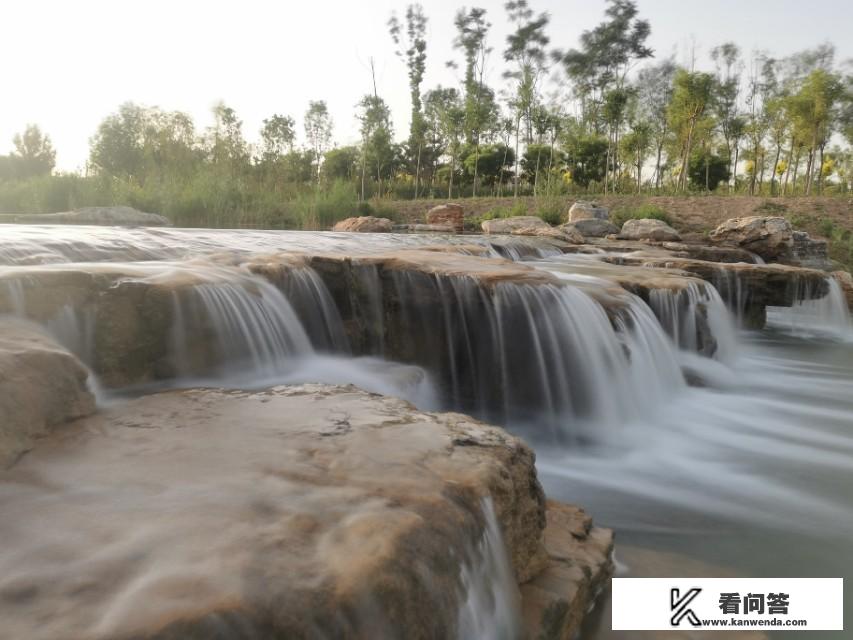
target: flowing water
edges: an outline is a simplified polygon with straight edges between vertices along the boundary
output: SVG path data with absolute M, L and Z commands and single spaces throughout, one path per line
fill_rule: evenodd
M 526 239 L 203 230 L 6 227 L 0 253 L 0 298 L 5 288 L 10 313 L 28 315 L 27 266 L 120 262 L 125 282 L 181 277 L 191 284 L 173 292 L 169 359 L 175 375 L 163 385 L 184 386 L 211 383 L 251 388 L 290 382 L 354 383 L 369 390 L 405 397 L 423 409 L 460 409 L 508 426 L 535 444 L 541 478 L 550 497 L 584 505 L 600 524 L 616 529 L 621 570 L 626 575 L 676 575 L 697 564 L 707 572 L 761 577 L 852 576 L 853 564 L 853 328 L 839 286 L 831 281 L 827 297 L 768 312 L 768 328 L 758 333 L 734 329 L 745 298 L 737 280 L 721 276 L 717 287 L 695 282 L 680 290 L 655 289 L 646 301 L 613 285 L 613 267 L 601 264 L 598 256 L 564 256 Z M 294 252 L 342 252 L 354 256 L 437 244 L 457 244 L 461 250 L 522 260 L 557 277 L 563 286 L 502 283 L 486 289 L 470 278 L 397 271 L 388 283 L 370 262 L 354 266 L 354 283 L 364 293 L 351 311 L 368 327 L 359 350 L 350 343 L 342 311 L 315 270 L 294 264 L 284 282 L 274 285 L 240 266 L 239 256 Z M 486 529 L 461 577 L 466 593 L 460 615 L 461 638 L 513 637 L 517 621 L 510 574 L 490 503 L 483 503 Z M 95 337 L 92 312 L 64 305 L 44 324 L 85 362 L 92 362 Z M 382 301 L 391 294 L 410 342 L 427 344 L 422 363 L 390 363 L 389 328 Z M 605 619 L 587 629 L 585 637 L 616 638 Z M 213 347 L 200 353 L 189 346 L 202 338 Z M 211 259 L 224 251 L 232 256 L 224 262 Z M 428 343 L 430 335 L 442 335 L 443 344 Z

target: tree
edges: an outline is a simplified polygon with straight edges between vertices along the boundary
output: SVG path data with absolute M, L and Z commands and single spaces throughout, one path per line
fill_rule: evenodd
M 343 180 L 350 181 L 354 180 L 357 174 L 361 152 L 356 146 L 345 146 L 327 151 L 324 157 L 322 168 L 324 178 L 329 181 L 336 180 Z
M 411 116 L 410 133 L 408 143 L 410 164 L 414 164 L 415 172 L 415 198 L 419 191 L 422 155 L 425 142 L 425 126 L 421 94 L 421 87 L 425 71 L 427 46 L 426 39 L 427 19 L 423 12 L 422 6 L 418 4 L 411 4 L 407 6 L 405 18 L 405 42 L 402 35 L 403 27 L 394 13 L 388 21 L 389 31 L 396 47 L 404 46 L 405 50 L 397 49 L 397 55 L 407 61 L 411 101 Z
M 16 173 L 22 177 L 30 177 L 50 174 L 55 166 L 55 158 L 56 154 L 51 142 L 50 137 L 42 133 L 41 129 L 36 124 L 28 124 L 23 133 L 16 134 L 13 138 L 14 151 L 10 154 L 16 167 Z
M 536 17 L 526 0 L 512 0 L 504 4 L 510 21 L 516 29 L 507 38 L 507 46 L 504 52 L 504 59 L 513 66 L 503 74 L 507 78 L 513 80 L 515 85 L 512 104 L 515 115 L 515 150 L 516 162 L 514 182 L 514 197 L 518 197 L 520 125 L 523 118 L 526 122 L 527 128 L 526 142 L 530 143 L 532 139 L 532 114 L 537 101 L 537 85 L 546 68 L 545 48 L 549 42 L 545 29 L 549 21 L 548 13 L 541 13 Z
M 639 19 L 636 3 L 630 0 L 607 0 L 606 19 L 593 29 L 582 33 L 579 48 L 563 52 L 554 52 L 555 59 L 561 62 L 569 79 L 574 83 L 576 92 L 582 101 L 582 110 L 585 122 L 591 122 L 599 133 L 597 114 L 607 91 L 614 87 L 620 89 L 624 87 L 628 72 L 637 61 L 651 57 L 654 53 L 645 43 L 651 31 L 648 21 Z
M 249 156 L 247 144 L 242 133 L 242 122 L 238 117 L 234 109 L 229 107 L 221 101 L 213 106 L 214 126 L 208 131 L 208 142 L 213 165 L 223 167 L 233 178 L 247 169 Z
M 688 169 L 688 173 L 690 180 L 695 186 L 703 188 L 709 191 L 714 191 L 720 183 L 728 180 L 730 175 L 728 159 L 712 153 L 708 148 L 697 151 L 691 156 Z
M 364 179 L 367 167 L 370 167 L 370 173 L 372 178 L 378 181 L 380 194 L 383 177 L 392 165 L 394 160 L 395 150 L 393 142 L 393 132 L 389 108 L 383 99 L 375 95 L 365 95 L 357 106 L 362 138 L 362 199 L 364 199 Z
M 630 132 L 623 137 L 621 142 L 625 155 L 630 158 L 636 171 L 636 190 L 639 195 L 641 190 L 642 168 L 653 142 L 653 128 L 650 123 L 643 121 L 637 121 L 632 124 Z
M 295 122 L 292 117 L 275 114 L 268 119 L 263 120 L 263 125 L 260 132 L 262 143 L 262 159 L 267 162 L 276 162 L 285 154 L 293 151 L 296 136 L 295 129 Z
M 321 160 L 331 141 L 333 124 L 325 101 L 310 101 L 304 119 L 304 126 L 307 142 L 313 158 L 317 183 L 319 184 Z
M 462 149 L 465 112 L 459 93 L 455 88 L 445 88 L 439 87 L 428 92 L 425 97 L 425 111 L 426 117 L 436 135 L 439 146 L 449 158 L 448 198 L 452 198 L 453 180 L 456 169 L 457 160 Z
M 738 155 L 738 151 L 735 147 L 740 136 L 735 135 L 739 133 L 738 110 L 738 99 L 740 87 L 740 80 L 743 64 L 740 59 L 740 50 L 738 46 L 730 41 L 711 49 L 711 56 L 716 66 L 716 79 L 714 109 L 725 143 L 727 160 L 732 168 L 732 173 L 736 173 L 736 162 L 732 162 L 732 154 Z
M 655 164 L 654 183 L 656 189 L 660 188 L 662 181 L 662 153 L 670 133 L 668 111 L 673 92 L 673 81 L 677 68 L 672 58 L 667 58 L 655 65 L 648 66 L 638 72 L 635 88 L 638 99 L 638 118 L 649 125 L 651 138 L 654 145 L 656 156 Z
M 453 46 L 462 52 L 464 60 L 464 85 L 465 131 L 467 144 L 474 147 L 473 174 L 473 195 L 476 196 L 477 188 L 480 146 L 484 131 L 498 116 L 493 92 L 485 84 L 484 79 L 487 59 L 492 50 L 487 44 L 487 37 L 491 24 L 485 20 L 486 10 L 481 8 L 473 8 L 469 10 L 462 8 L 456 13 L 455 22 L 457 33 Z M 451 67 L 456 63 L 449 63 Z
M 713 78 L 710 74 L 701 72 L 689 72 L 683 69 L 679 69 L 674 78 L 674 87 L 672 100 L 669 107 L 669 116 L 670 128 L 675 132 L 680 150 L 680 172 L 678 178 L 678 187 L 682 190 L 686 189 L 688 173 L 688 165 L 692 150 L 697 125 L 704 114 L 712 97 Z

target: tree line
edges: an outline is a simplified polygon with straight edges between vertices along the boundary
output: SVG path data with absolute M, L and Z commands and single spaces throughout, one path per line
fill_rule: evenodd
M 574 47 L 562 49 L 550 41 L 548 13 L 536 11 L 527 0 L 510 0 L 499 17 L 481 8 L 459 8 L 453 23 L 453 61 L 432 61 L 427 38 L 428 17 L 419 3 L 387 18 L 388 35 L 406 71 L 412 109 L 408 132 L 396 132 L 389 107 L 374 83 L 355 106 L 361 140 L 355 145 L 335 146 L 333 121 L 324 100 L 311 101 L 302 118 L 302 136 L 293 115 L 274 114 L 264 121 L 255 143 L 248 142 L 238 113 L 221 102 L 213 107 L 213 125 L 201 131 L 187 114 L 127 103 L 104 119 L 92 137 L 86 175 L 94 190 L 168 209 L 239 211 L 255 207 L 279 209 L 283 201 L 334 196 L 343 199 L 446 197 L 579 193 L 666 193 L 715 192 L 778 195 L 848 192 L 853 186 L 853 66 L 836 62 L 834 47 L 828 44 L 780 58 L 765 52 L 744 52 L 737 44 L 724 41 L 710 50 L 713 69 L 696 69 L 696 62 L 681 66 L 671 57 L 657 58 L 647 42 L 652 29 L 632 0 L 608 0 L 601 23 L 583 33 Z M 14 139 L 14 152 L 0 158 L 0 204 L 5 193 L 27 194 L 7 184 L 53 173 L 55 156 L 49 137 L 33 124 Z M 444 64 L 456 70 L 455 86 L 424 87 L 427 64 Z M 504 19 L 512 28 L 505 42 L 493 42 L 491 19 Z M 500 82 L 490 85 L 490 69 L 501 67 Z M 71 190 L 73 178 L 62 176 Z

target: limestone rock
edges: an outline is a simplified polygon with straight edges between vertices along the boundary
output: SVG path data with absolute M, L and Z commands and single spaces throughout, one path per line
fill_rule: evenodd
M 632 219 L 625 222 L 618 236 L 621 240 L 648 240 L 661 242 L 680 241 L 680 236 L 677 231 L 661 220 L 653 219 Z
M 46 214 L 8 214 L 0 215 L 0 222 L 11 223 L 50 224 L 70 224 L 116 226 L 171 226 L 171 222 L 164 216 L 140 211 L 128 206 L 96 206 L 76 209 L 72 211 Z
M 584 218 L 564 224 L 560 228 L 564 230 L 575 230 L 581 233 L 583 237 L 604 237 L 610 234 L 618 234 L 619 230 L 614 224 L 605 219 L 593 218 Z
M 826 240 L 816 239 L 812 239 L 807 232 L 800 231 L 792 231 L 792 247 L 790 259 L 782 260 L 786 263 L 804 267 L 826 270 L 828 271 L 832 269 L 832 264 L 828 255 L 828 244 Z
M 390 232 L 393 230 L 393 223 L 390 219 L 372 216 L 360 216 L 358 217 L 351 217 L 338 222 L 333 227 L 332 231 L 351 232 L 363 232 L 367 233 Z
M 613 533 L 609 530 L 593 527 L 591 518 L 580 508 L 548 501 L 546 513 L 545 546 L 548 556 L 548 566 L 532 580 L 522 586 L 523 613 L 525 622 L 525 637 L 550 640 L 569 640 L 578 636 L 580 625 L 588 611 L 586 607 L 604 590 L 612 573 Z M 567 583 L 573 585 L 571 590 L 564 589 Z
M 87 372 L 77 359 L 35 326 L 10 318 L 0 319 L 0 469 L 12 463 L 23 453 L 32 448 L 37 438 L 45 436 L 58 425 L 94 412 L 94 400 L 86 385 Z
M 849 309 L 853 312 L 853 277 L 848 271 L 836 271 L 831 274 L 839 283 L 845 295 Z
M 457 233 L 456 229 L 452 226 L 445 224 L 423 224 L 415 223 L 413 224 L 409 224 L 395 225 L 393 229 L 394 231 L 422 233 Z
M 766 260 L 773 261 L 790 257 L 794 246 L 793 230 L 789 222 L 784 217 L 751 216 L 747 217 L 729 219 L 721 224 L 709 235 L 713 243 L 735 245 L 757 254 Z
M 515 216 L 513 217 L 492 219 L 483 221 L 481 225 L 482 230 L 488 234 L 508 234 L 517 229 L 544 228 L 550 228 L 550 225 L 537 216 Z
M 439 205 L 429 210 L 426 217 L 428 225 L 441 225 L 451 227 L 454 232 L 461 233 L 464 227 L 464 210 L 461 205 L 453 203 L 446 203 L 448 204 Z
M 0 562 L 0 613 L 4 635 L 31 640 L 141 638 L 157 639 L 261 637 L 454 638 L 460 607 L 467 594 L 459 568 L 482 561 L 474 549 L 483 538 L 489 501 L 514 575 L 493 587 L 518 594 L 518 584 L 534 585 L 548 600 L 565 599 L 572 613 L 589 608 L 599 580 L 609 571 L 609 532 L 594 529 L 578 510 L 550 503 L 548 516 L 531 449 L 502 430 L 461 415 L 420 412 L 401 400 L 368 394 L 352 387 L 306 385 L 255 392 L 196 390 L 151 395 L 106 409 L 42 440 L 32 452 L 0 476 L 5 488 L 0 495 Z
M 546 237 L 574 244 L 582 244 L 585 240 L 582 234 L 576 229 L 568 227 L 532 226 L 534 227 L 524 227 L 512 230 L 512 235 L 531 236 Z
M 573 222 L 584 219 L 588 219 L 609 220 L 609 210 L 594 203 L 579 201 L 573 204 L 569 211 L 568 221 Z

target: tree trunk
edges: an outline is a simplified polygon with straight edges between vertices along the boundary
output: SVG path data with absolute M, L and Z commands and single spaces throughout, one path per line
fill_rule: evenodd
M 605 175 L 604 178 L 604 195 L 607 195 L 608 191 L 608 184 L 610 168 L 611 149 L 612 141 L 612 127 L 608 132 L 608 145 L 606 153 Z
M 691 122 L 686 143 L 680 179 L 681 187 L 682 191 L 686 190 L 687 179 L 687 175 L 689 164 L 689 160 L 692 143 L 692 139 L 696 122 L 694 117 Z
M 786 167 L 784 181 L 782 191 L 782 196 L 787 195 L 787 191 L 792 162 L 793 160 L 794 138 L 792 137 L 790 146 L 787 154 L 786 163 Z
M 735 162 L 733 166 L 733 179 L 734 191 L 737 192 L 737 168 L 739 160 L 739 144 L 735 144 Z
M 416 175 L 415 192 L 414 196 L 416 200 L 419 194 L 420 176 L 421 147 L 422 146 L 419 142 L 418 147 L 416 165 Z
M 500 168 L 499 172 L 499 176 L 498 191 L 500 197 L 504 196 L 503 195 L 503 179 L 509 147 L 508 148 L 508 144 L 505 144 L 505 149 L 503 157 L 503 161 Z M 506 141 L 509 142 L 509 139 Z
M 656 191 L 660 190 L 662 180 L 661 171 L 662 150 L 663 144 L 662 138 L 657 147 L 656 167 L 655 172 L 655 185 Z
M 452 199 L 452 195 L 453 179 L 455 164 L 455 155 L 451 155 L 450 171 L 449 176 L 448 195 L 448 199 Z
M 479 151 L 479 141 L 478 141 L 475 148 L 475 161 L 473 181 L 473 189 L 472 193 L 473 197 L 477 197 L 477 185 L 478 173 Z
M 515 142 L 515 164 L 514 187 L 514 198 L 518 198 L 519 172 L 519 141 L 520 129 L 521 115 L 519 111 L 517 118 Z
M 798 146 L 794 161 L 794 165 L 792 179 L 792 195 L 796 195 L 796 187 L 798 171 L 799 166 L 801 157 L 801 150 Z
M 776 151 L 771 178 L 770 191 L 770 195 L 772 196 L 776 195 L 775 190 L 776 178 L 776 174 L 778 166 L 778 163 L 781 152 L 781 143 L 777 143 Z
M 817 172 L 818 170 L 817 186 L 818 184 L 818 195 L 823 195 L 823 177 L 822 172 L 824 160 L 824 153 L 825 143 L 821 143 L 819 149 L 820 147 L 820 153 L 818 167 Z

